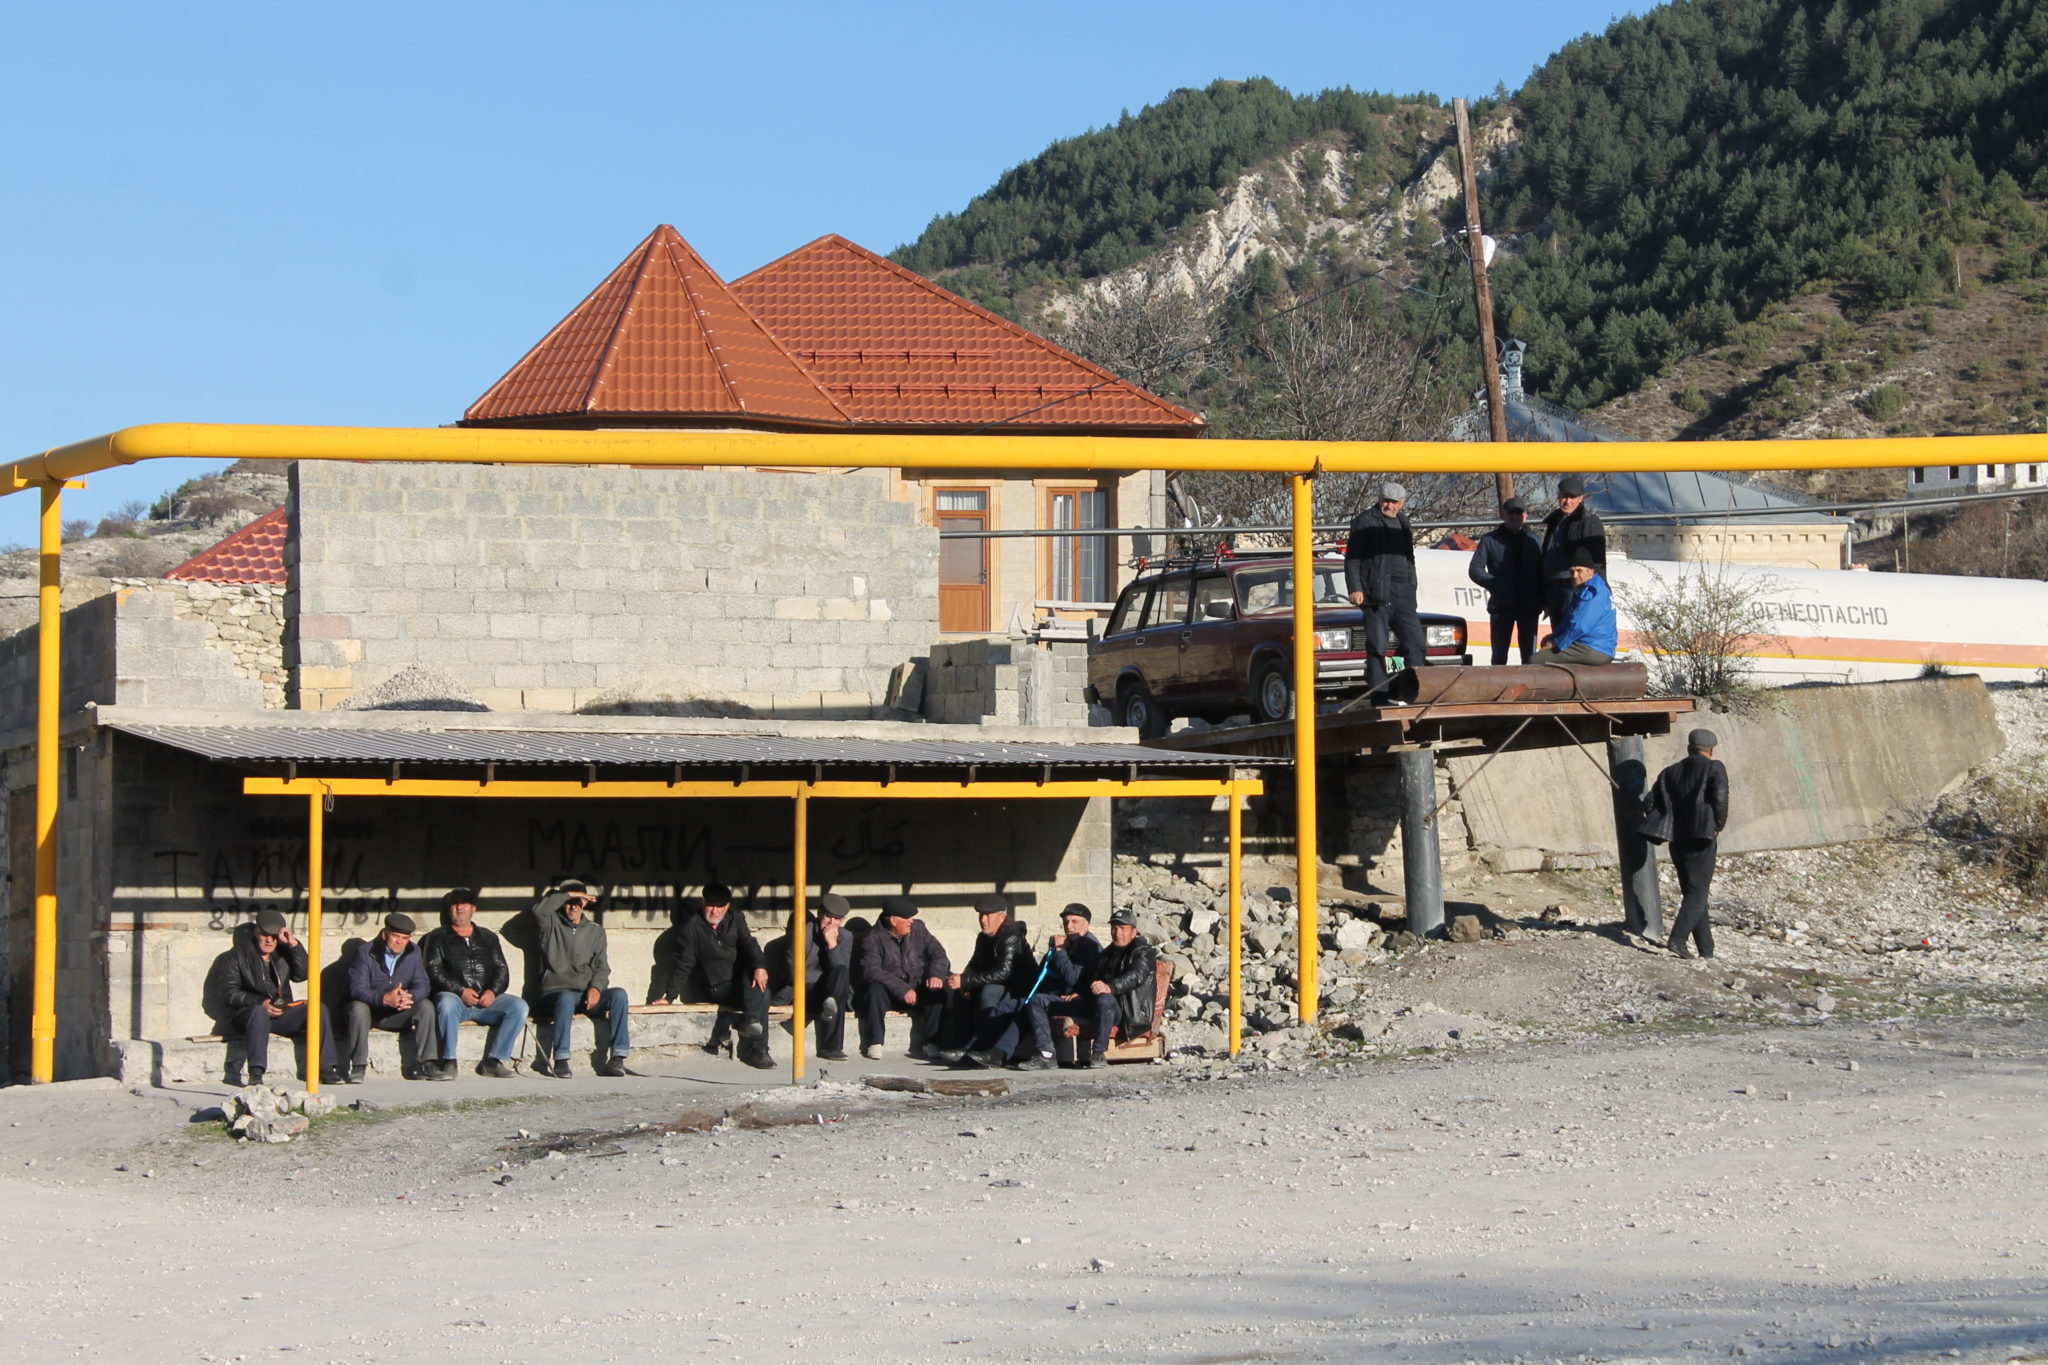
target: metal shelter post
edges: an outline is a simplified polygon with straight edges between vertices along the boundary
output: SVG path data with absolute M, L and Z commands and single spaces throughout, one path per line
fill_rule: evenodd
M 1315 1019 L 1319 997 L 1318 880 L 1318 824 L 1315 719 L 1315 592 L 1312 513 L 1312 474 L 1292 475 L 1292 564 L 1294 584 L 1293 670 L 1297 848 L 1298 952 L 1297 991 L 1299 1020 L 1305 1024 Z
M 1425 748 L 1404 750 L 1397 756 L 1403 810 L 1402 823 L 1404 878 L 1408 931 L 1420 937 L 1434 934 L 1444 926 L 1444 912 L 1440 844 L 1436 819 L 1436 784 L 1434 752 Z
M 308 798 L 307 958 L 307 1019 L 305 1029 L 306 1055 L 306 1088 L 309 1093 L 319 1094 L 323 1014 L 323 996 L 321 980 L 324 858 L 324 818 L 327 793 L 315 790 Z
M 798 783 L 794 802 L 793 917 L 791 954 L 793 983 L 792 1042 L 792 1084 L 802 1082 L 806 1072 L 805 1027 L 807 1004 L 807 960 L 808 938 L 807 905 L 808 853 L 808 789 L 806 784 Z
M 1607 740 L 1609 770 L 1620 873 L 1625 907 L 1625 926 L 1629 931 L 1662 941 L 1664 930 L 1654 848 L 1637 830 L 1637 816 L 1648 788 L 1644 740 L 1639 736 L 1623 736 Z
M 1226 795 L 1228 811 L 1228 892 L 1229 981 L 1228 1048 L 1232 1058 L 1240 1053 L 1243 1017 L 1242 972 L 1242 912 L 1241 799 L 1234 779 Z
M 57 899 L 58 858 L 59 708 L 61 700 L 61 482 L 51 481 L 41 486 L 38 612 L 38 699 L 36 761 L 33 987 L 31 1026 L 31 1079 L 36 1084 L 54 1080 L 54 1047 L 56 1035 Z

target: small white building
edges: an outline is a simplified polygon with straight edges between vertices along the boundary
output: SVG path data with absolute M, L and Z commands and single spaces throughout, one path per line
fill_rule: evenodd
M 2048 484 L 2048 463 L 1931 466 L 1915 467 L 1909 473 L 1908 494 L 1914 498 L 2037 487 Z

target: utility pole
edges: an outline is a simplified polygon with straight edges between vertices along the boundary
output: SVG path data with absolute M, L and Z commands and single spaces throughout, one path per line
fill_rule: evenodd
M 1506 444 L 1508 438 L 1481 221 L 1475 157 L 1467 101 L 1461 97 L 1454 99 L 1453 108 L 1463 175 L 1467 224 L 1466 237 L 1473 278 L 1482 363 L 1492 442 Z M 1512 474 L 1495 474 L 1498 501 L 1504 501 L 1516 494 Z

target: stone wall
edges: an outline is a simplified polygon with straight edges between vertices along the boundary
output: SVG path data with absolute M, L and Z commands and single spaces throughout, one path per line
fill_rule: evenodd
M 60 713 L 71 716 L 90 703 L 250 709 L 283 702 L 279 658 L 281 598 L 280 590 L 155 581 L 126 585 L 63 613 L 63 683 Z M 36 709 L 38 628 L 30 627 L 0 644 L 0 706 L 20 726 L 33 725 Z
M 283 661 L 284 612 L 285 590 L 282 585 L 233 585 L 202 582 L 166 582 L 151 587 L 169 597 L 176 619 L 197 621 L 205 627 L 204 644 L 232 656 L 234 675 L 260 683 L 264 708 L 277 709 L 285 707 L 286 676 Z
M 434 669 L 494 710 L 563 711 L 667 703 L 722 703 L 728 713 L 807 718 L 867 718 L 884 702 L 891 670 L 937 639 L 937 538 L 908 503 L 890 498 L 886 474 L 312 463 L 295 465 L 286 658 L 288 696 L 299 708 L 328 709 L 414 665 Z
M 1082 695 L 1087 679 L 1087 647 L 1083 641 L 1029 642 L 990 637 L 977 637 L 934 644 L 923 680 L 923 714 L 931 721 L 948 724 L 1021 724 L 1033 726 L 1098 726 L 1110 723 L 1106 708 L 1091 708 Z

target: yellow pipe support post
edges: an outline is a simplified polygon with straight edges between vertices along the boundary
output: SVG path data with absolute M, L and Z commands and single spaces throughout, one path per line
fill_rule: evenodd
M 321 970 L 323 901 L 325 793 L 316 791 L 309 796 L 307 909 L 308 919 L 305 945 L 308 963 L 307 981 L 306 1060 L 306 1090 L 313 1095 L 319 1093 L 323 1013 Z
M 1234 782 L 1227 794 L 1229 851 L 1228 876 L 1229 986 L 1229 1054 L 1235 1058 L 1240 1053 L 1243 1015 L 1242 974 L 1242 907 L 1241 798 Z
M 36 1084 L 53 1082 L 56 1018 L 59 736 L 61 669 L 61 481 L 42 485 L 39 566 L 38 706 L 36 756 L 34 923 L 31 1078 Z
M 1294 611 L 1294 731 L 1297 841 L 1298 957 L 1297 987 L 1299 1019 L 1304 1025 L 1315 1020 L 1319 998 L 1318 877 L 1315 705 L 1315 577 L 1312 518 L 1312 474 L 1292 475 Z
M 793 1004 L 792 1019 L 792 1084 L 802 1082 L 806 1072 L 805 1023 L 807 1004 L 807 985 L 806 981 L 808 938 L 807 910 L 808 846 L 808 791 L 801 783 L 796 790 L 794 806 L 793 918 L 791 947 Z

